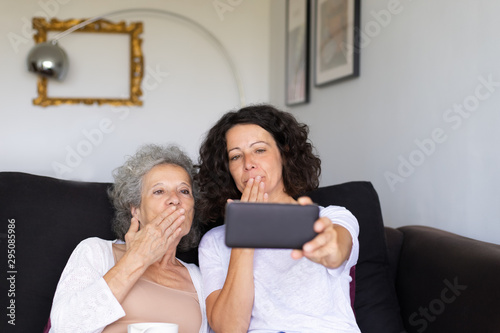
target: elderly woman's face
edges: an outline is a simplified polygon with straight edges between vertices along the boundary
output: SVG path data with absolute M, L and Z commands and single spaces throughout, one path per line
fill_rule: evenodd
M 184 208 L 186 217 L 185 221 L 182 225 L 182 236 L 186 235 L 190 230 L 194 214 L 194 200 L 191 182 L 188 174 L 185 169 L 179 166 L 171 164 L 162 164 L 154 167 L 144 176 L 141 197 L 141 203 L 140 207 L 132 209 L 132 214 L 137 217 L 142 225 L 149 223 L 158 215 L 171 205 L 176 205 L 178 209 Z
M 250 124 L 235 125 L 226 133 L 227 151 L 229 163 L 229 169 L 239 191 L 242 192 L 246 186 L 249 179 L 260 176 L 265 185 L 265 190 L 269 195 L 270 201 L 279 201 L 280 197 L 284 194 L 284 187 L 282 175 L 282 161 L 280 151 L 274 139 L 270 133 L 258 125 Z

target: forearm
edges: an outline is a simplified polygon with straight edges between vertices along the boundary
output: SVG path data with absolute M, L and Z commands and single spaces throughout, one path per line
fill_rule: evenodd
M 120 303 L 124 300 L 126 296 L 136 282 L 143 274 L 147 268 L 147 267 L 140 258 L 129 251 L 122 257 L 117 264 L 108 271 L 103 277 L 113 294 Z
M 349 259 L 352 248 L 353 243 L 352 241 L 352 237 L 349 231 L 341 225 L 333 224 L 333 227 L 336 232 L 337 238 L 337 249 L 338 250 L 334 251 L 329 263 L 329 268 L 336 268 L 343 264 L 347 260 Z
M 82 289 L 77 289 L 79 284 L 68 284 L 66 289 L 62 286 L 55 298 L 51 317 L 53 332 L 91 332 L 95 333 L 100 332 L 108 325 L 125 315 L 121 306 L 121 303 L 132 287 L 143 273 L 143 266 L 139 263 L 140 261 L 126 255 L 101 278 L 97 278 L 94 282 Z
M 230 333 L 247 332 L 250 322 L 254 298 L 253 262 L 254 250 L 248 249 L 232 249 L 227 276 L 222 290 L 214 291 L 207 299 L 207 314 L 210 326 L 216 333 Z
M 100 332 L 108 325 L 125 315 L 123 309 L 110 290 L 102 276 L 114 265 L 110 242 L 95 238 L 91 238 L 81 242 L 73 252 L 62 274 L 55 293 L 50 316 L 52 328 L 50 332 Z
M 359 245 L 358 241 L 359 229 L 359 225 L 357 219 L 350 211 L 343 207 L 335 206 L 328 206 L 321 210 L 320 215 L 328 218 L 333 226 L 333 239 L 330 239 L 330 244 L 335 244 L 335 255 L 333 256 L 330 264 L 325 266 L 332 268 L 336 268 L 344 264 L 344 263 L 352 258 L 354 263 L 357 261 Z

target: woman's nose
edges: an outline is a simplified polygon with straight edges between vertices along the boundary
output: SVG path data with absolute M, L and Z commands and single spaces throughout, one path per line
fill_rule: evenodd
M 256 167 L 254 161 L 249 157 L 245 157 L 244 162 L 245 162 L 244 165 L 245 169 L 248 170 L 254 169 Z
M 178 197 L 177 193 L 173 192 L 172 192 L 167 199 L 167 205 L 179 205 L 180 203 L 179 197 Z

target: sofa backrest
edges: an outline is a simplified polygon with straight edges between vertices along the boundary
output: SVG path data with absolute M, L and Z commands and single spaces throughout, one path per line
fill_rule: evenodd
M 78 243 L 87 237 L 96 236 L 105 239 L 114 239 L 110 227 L 110 221 L 113 215 L 113 210 L 109 202 L 106 191 L 109 184 L 103 183 L 85 183 L 68 181 L 16 172 L 0 172 L 0 186 L 1 254 L 7 253 L 8 241 L 14 244 L 15 250 L 15 261 L 12 268 L 4 269 L 5 259 L 1 260 L 1 273 L 14 277 L 15 294 L 7 298 L 8 290 L 3 289 L 7 286 L 2 283 L 0 307 L 5 310 L 13 300 L 15 305 L 15 327 L 4 320 L 1 321 L 2 332 L 41 332 L 48 319 L 56 286 L 62 271 L 70 255 Z M 3 282 L 8 277 L 2 276 Z
M 61 273 L 71 253 L 78 243 L 87 237 L 114 238 L 110 225 L 114 212 L 107 195 L 108 183 L 76 182 L 16 172 L 0 172 L 0 253 L 7 255 L 9 250 L 14 250 L 12 262 L 8 262 L 5 257 L 0 260 L 1 279 L 10 283 L 0 283 L 0 307 L 13 313 L 15 327 L 3 319 L 0 323 L 0 332 L 42 332 L 49 316 L 53 295 Z M 377 193 L 370 182 L 351 182 L 317 189 L 309 194 L 314 201 L 322 206 L 333 205 L 344 206 L 356 216 L 360 225 L 360 256 L 356 266 L 355 297 L 354 307 L 358 323 L 363 333 L 399 333 L 403 331 L 393 282 L 387 268 L 388 264 L 383 222 Z M 185 261 L 197 263 L 197 254 L 195 250 L 177 255 Z M 7 267 L 7 263 L 12 263 L 13 267 Z

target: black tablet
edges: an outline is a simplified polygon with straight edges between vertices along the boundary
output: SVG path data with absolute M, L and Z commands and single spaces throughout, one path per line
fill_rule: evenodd
M 319 207 L 315 205 L 283 204 L 267 203 L 252 203 L 235 201 L 227 204 L 225 216 L 226 240 L 226 245 L 230 247 L 249 248 L 271 248 L 294 249 L 301 249 L 304 244 L 314 238 L 317 234 L 313 228 L 314 223 L 319 217 Z

